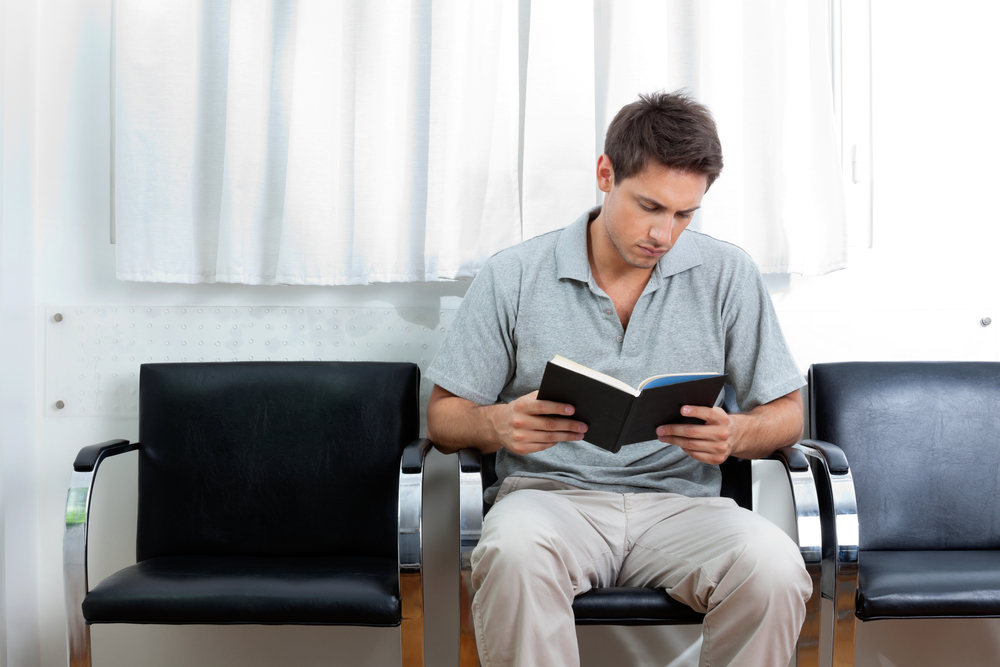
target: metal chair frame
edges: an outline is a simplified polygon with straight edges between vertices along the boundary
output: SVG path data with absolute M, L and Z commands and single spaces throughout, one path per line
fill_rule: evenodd
M 822 441 L 807 439 L 799 442 L 799 447 L 809 457 L 815 480 L 822 526 L 823 546 L 821 595 L 833 602 L 834 608 L 832 639 L 832 667 L 853 667 L 855 660 L 857 618 L 855 614 L 858 580 L 859 527 L 855 489 L 850 469 L 840 449 Z
M 82 603 L 89 590 L 87 554 L 90 505 L 94 482 L 101 463 L 111 456 L 139 449 L 142 444 L 121 440 L 109 441 L 83 448 L 75 461 L 67 495 L 63 546 L 64 580 L 70 667 L 91 667 L 91 648 L 90 627 L 82 614 Z M 424 461 L 431 445 L 427 439 L 420 439 L 407 446 L 403 453 L 400 466 L 398 504 L 398 539 L 399 585 L 401 600 L 401 647 L 403 667 L 424 667 L 422 546 L 422 498 Z

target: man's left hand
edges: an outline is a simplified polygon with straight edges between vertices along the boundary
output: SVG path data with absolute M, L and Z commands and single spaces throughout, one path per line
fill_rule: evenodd
M 733 452 L 737 443 L 738 421 L 719 407 L 712 408 L 699 406 L 683 406 L 681 412 L 683 416 L 704 420 L 705 424 L 674 424 L 659 426 L 656 431 L 659 441 L 678 446 L 693 459 L 709 464 L 718 465 L 725 461 Z

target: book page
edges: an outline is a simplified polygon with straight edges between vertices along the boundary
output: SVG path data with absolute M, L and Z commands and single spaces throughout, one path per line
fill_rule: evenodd
M 719 375 L 719 373 L 683 373 L 681 374 L 669 374 L 654 376 L 647 379 L 640 384 L 640 390 L 685 382 L 710 377 L 714 377 Z
M 632 396 L 638 396 L 640 391 L 613 377 L 590 368 L 559 355 L 557 355 L 550 362 L 618 389 Z

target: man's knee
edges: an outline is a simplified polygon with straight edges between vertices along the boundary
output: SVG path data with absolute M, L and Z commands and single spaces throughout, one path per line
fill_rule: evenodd
M 504 585 L 514 585 L 518 580 L 543 578 L 557 570 L 562 550 L 557 532 L 551 529 L 546 521 L 523 519 L 519 512 L 501 512 L 499 504 L 484 523 L 483 534 L 471 557 L 473 589 L 478 590 L 491 572 L 503 577 Z M 502 509 L 511 510 L 513 497 L 509 497 L 504 502 L 508 504 Z
M 742 549 L 733 566 L 734 572 L 745 580 L 737 585 L 749 587 L 751 594 L 762 602 L 786 600 L 804 613 L 804 606 L 812 592 L 812 582 L 805 568 L 798 546 L 786 535 L 772 524 L 768 529 L 755 531 L 747 535 Z

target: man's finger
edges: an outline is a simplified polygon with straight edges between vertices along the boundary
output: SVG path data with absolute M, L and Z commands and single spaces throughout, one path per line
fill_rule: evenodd
M 574 406 L 567 404 L 550 401 L 543 401 L 533 400 L 525 404 L 525 410 L 528 414 L 543 415 L 570 415 L 574 414 L 575 410 Z
M 710 440 L 726 440 L 729 436 L 728 430 L 721 426 L 715 425 L 670 424 L 661 426 L 656 429 L 656 433 L 658 437 L 671 437 L 691 439 Z
M 701 419 L 708 424 L 715 424 L 722 423 L 728 416 L 724 411 L 720 409 L 701 406 L 688 406 L 681 407 L 681 414 L 686 417 L 692 417 Z
M 689 456 L 694 459 L 705 463 L 714 464 L 718 464 L 725 460 L 730 454 L 726 447 L 722 447 L 718 441 L 708 441 L 676 437 L 671 437 L 664 440 L 679 447 Z

